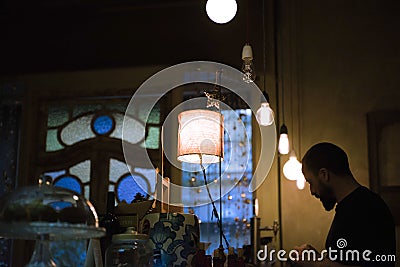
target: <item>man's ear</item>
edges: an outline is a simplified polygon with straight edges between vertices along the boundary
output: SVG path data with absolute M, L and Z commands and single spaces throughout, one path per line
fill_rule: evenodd
M 319 171 L 318 176 L 320 180 L 324 182 L 328 182 L 329 180 L 329 173 L 328 169 L 324 168 L 321 168 Z

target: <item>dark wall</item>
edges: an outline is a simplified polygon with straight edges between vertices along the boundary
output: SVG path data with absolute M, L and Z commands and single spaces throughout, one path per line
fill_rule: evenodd
M 115 67 L 127 67 L 149 65 L 170 65 L 191 60 L 210 60 L 228 64 L 237 68 L 241 68 L 241 51 L 245 41 L 251 41 L 257 64 L 261 72 L 262 56 L 262 27 L 261 23 L 262 11 L 262 4 L 261 0 L 243 1 L 238 1 L 238 12 L 235 18 L 228 24 L 219 25 L 209 20 L 205 12 L 205 0 L 179 0 L 169 1 L 163 0 L 131 1 L 92 1 L 88 0 L 76 1 L 52 1 L 40 0 L 35 2 L 23 0 L 18 1 L 4 0 L 0 5 L 0 56 L 2 63 L 0 67 L 0 74 L 12 74 L 68 70 L 93 69 Z

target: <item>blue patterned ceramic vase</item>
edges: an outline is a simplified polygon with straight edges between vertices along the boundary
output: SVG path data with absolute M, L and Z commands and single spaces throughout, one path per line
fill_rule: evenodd
M 200 233 L 198 217 L 192 214 L 170 213 L 153 213 L 145 216 L 142 220 L 140 226 L 140 232 L 149 235 L 154 251 L 154 267 L 158 266 L 169 267 L 194 266 L 194 260 L 199 244 Z

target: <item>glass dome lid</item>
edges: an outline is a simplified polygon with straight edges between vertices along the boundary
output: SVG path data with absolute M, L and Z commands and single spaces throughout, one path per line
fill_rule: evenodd
M 39 179 L 39 185 L 33 186 L 21 187 L 12 192 L 5 194 L 0 200 L 0 237 L 19 239 L 36 239 L 40 236 L 46 235 L 51 240 L 84 239 L 105 236 L 105 229 L 98 226 L 98 216 L 92 204 L 86 199 L 72 191 L 51 185 L 51 177 L 43 177 Z

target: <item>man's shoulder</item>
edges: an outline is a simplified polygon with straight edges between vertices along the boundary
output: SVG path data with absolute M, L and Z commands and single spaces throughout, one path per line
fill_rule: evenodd
M 381 197 L 377 194 L 364 186 L 360 186 L 345 199 L 336 210 L 336 216 L 339 222 L 348 224 L 349 227 L 352 226 L 357 229 L 361 230 L 370 227 L 385 227 L 394 228 L 394 220 L 389 208 Z
M 368 210 L 369 212 L 376 211 L 381 211 L 387 209 L 387 206 L 384 200 L 376 193 L 364 186 L 361 186 L 356 189 L 343 200 L 339 205 L 342 209 L 351 209 L 353 213 L 355 210 L 353 209 L 364 210 Z

